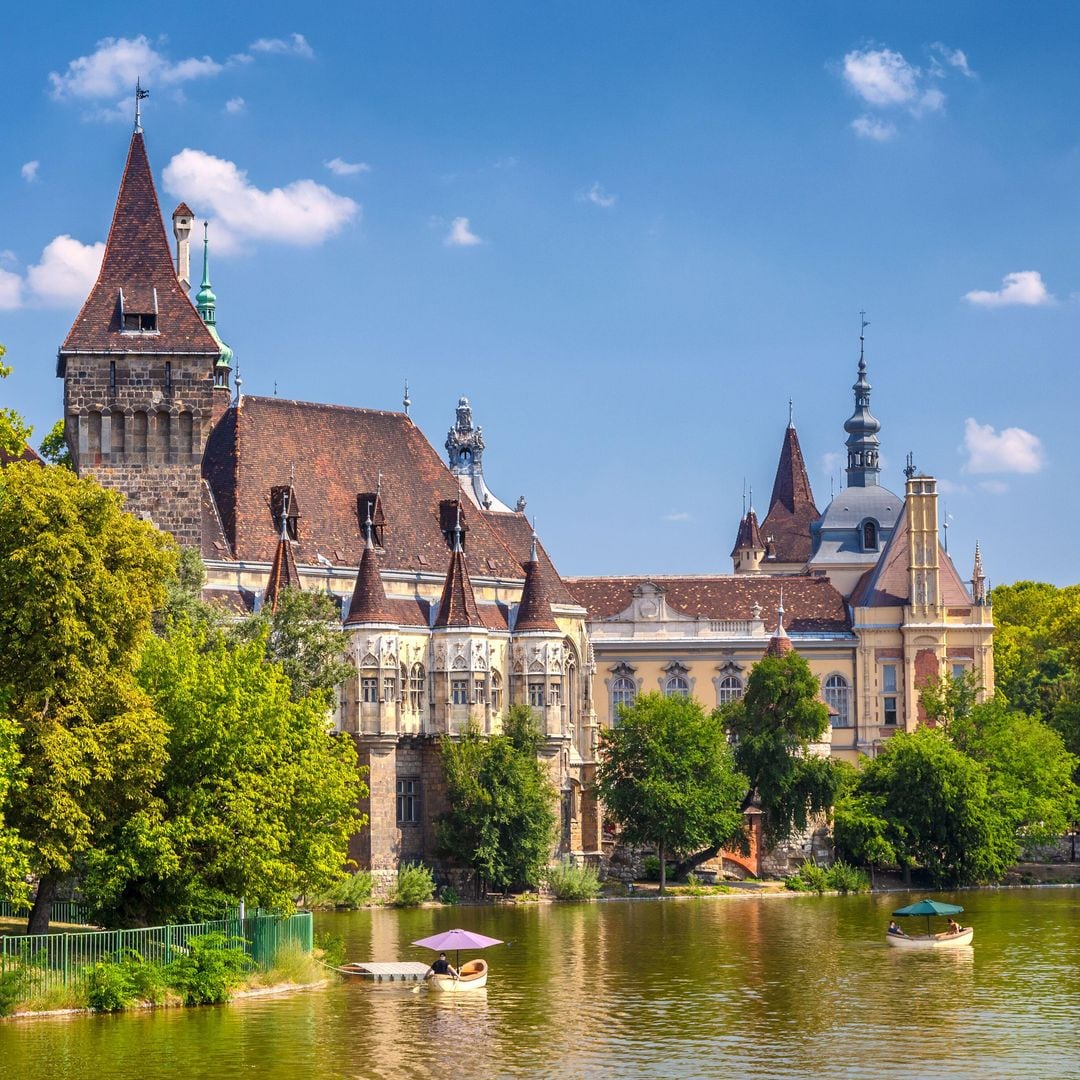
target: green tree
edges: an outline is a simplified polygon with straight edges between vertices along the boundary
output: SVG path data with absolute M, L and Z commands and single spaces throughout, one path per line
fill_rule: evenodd
M 988 769 L 990 790 L 995 805 L 1008 821 L 1022 848 L 1050 842 L 1060 837 L 1077 820 L 1078 790 L 1073 778 L 1079 762 L 1066 749 L 1061 734 L 1036 718 L 1009 709 L 1001 697 L 974 707 L 964 716 L 953 723 L 949 733 L 955 746 Z
M 968 670 L 961 676 L 931 677 L 919 691 L 919 700 L 928 718 L 934 721 L 946 732 L 950 731 L 955 722 L 962 721 L 969 716 L 976 703 L 979 692 L 982 688 L 977 673 Z
M 39 446 L 39 453 L 42 458 L 54 465 L 70 469 L 74 468 L 72 458 L 66 441 L 64 420 L 56 420 L 50 431 L 42 440 Z
M 834 813 L 834 835 L 839 853 L 860 862 L 895 861 L 906 870 L 920 865 L 937 886 L 997 881 L 1016 857 L 1015 833 L 1006 814 L 996 805 L 988 768 L 957 749 L 941 729 L 921 728 L 912 733 L 898 732 L 887 741 L 879 756 L 865 763 L 852 789 L 841 798 Z
M 8 407 L 0 408 L 0 451 L 17 458 L 23 451 L 32 433 L 32 429 L 17 411 Z M 0 343 L 0 380 L 7 378 L 12 372 L 11 366 L 2 362 L 7 349 Z
M 743 698 L 728 705 L 723 712 L 735 743 L 735 764 L 749 781 L 742 808 L 758 805 L 762 812 L 763 838 L 770 847 L 806 829 L 812 816 L 831 807 L 842 783 L 834 762 L 808 752 L 811 744 L 823 738 L 829 724 L 828 709 L 820 699 L 820 687 L 805 660 L 794 650 L 782 656 L 766 656 L 752 668 Z
M 596 787 L 608 815 L 621 826 L 623 838 L 631 844 L 656 844 L 659 853 L 661 894 L 666 884 L 666 857 L 683 855 L 705 848 L 716 850 L 743 841 L 743 817 L 740 804 L 747 787 L 746 778 L 737 772 L 720 714 L 705 714 L 699 702 L 686 696 L 664 697 L 655 693 L 639 696 L 632 706 L 621 708 L 617 726 L 601 732 Z
M 266 609 L 238 624 L 233 632 L 239 640 L 263 642 L 267 659 L 280 665 L 288 678 L 294 700 L 299 700 L 316 691 L 329 703 L 336 688 L 348 677 L 350 669 L 344 659 L 339 610 L 326 593 L 286 589 L 279 595 L 276 608 L 272 613 Z
M 298 895 L 324 891 L 340 879 L 346 860 L 348 838 L 364 824 L 356 806 L 366 790 L 359 773 L 352 741 L 331 732 L 323 699 L 317 693 L 296 701 L 281 665 L 265 661 L 265 640 L 237 642 L 218 629 L 178 621 L 162 636 L 147 641 L 137 676 L 168 726 L 168 761 L 154 791 L 162 809 L 161 822 L 148 829 L 136 821 L 115 844 L 127 860 L 98 860 L 89 864 L 85 885 L 109 922 L 195 920 L 212 916 L 238 901 L 279 910 L 287 909 Z
M 464 865 L 473 868 L 482 882 L 505 889 L 515 886 L 538 886 L 543 868 L 549 861 L 556 835 L 555 792 L 546 770 L 537 757 L 544 739 L 528 706 L 514 705 L 504 717 L 502 734 L 485 737 L 475 725 L 460 736 L 442 736 L 441 750 L 450 807 L 438 822 L 437 835 L 440 849 Z
M 13 727 L 20 782 L 8 791 L 4 815 L 8 826 L 40 882 L 28 929 L 33 933 L 47 929 L 50 905 L 60 882 L 84 856 L 107 843 L 112 822 L 154 813 L 151 786 L 164 764 L 165 728 L 133 678 L 133 669 L 177 557 L 170 538 L 123 511 L 121 497 L 67 471 L 17 462 L 0 471 L 0 678 L 0 706 Z

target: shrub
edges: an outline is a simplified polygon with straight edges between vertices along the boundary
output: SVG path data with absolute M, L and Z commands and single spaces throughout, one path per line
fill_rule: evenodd
M 660 881 L 660 861 L 658 857 L 654 855 L 650 855 L 645 858 L 643 862 L 643 870 L 644 876 L 647 881 Z
M 167 974 L 169 985 L 178 991 L 187 1005 L 223 1003 L 229 999 L 231 990 L 241 982 L 254 965 L 242 948 L 234 944 L 221 933 L 212 933 L 189 938 L 186 954 L 181 956 L 170 965 Z
M 460 903 L 460 897 L 456 889 L 451 886 L 443 886 L 439 891 L 439 898 L 441 902 L 451 906 Z
M 395 887 L 389 901 L 393 906 L 402 907 L 417 906 L 431 900 L 435 892 L 435 884 L 430 870 L 421 863 L 414 864 L 406 863 L 400 867 Z
M 324 963 L 332 967 L 340 967 L 344 961 L 346 954 L 346 948 L 343 936 L 323 932 L 315 935 L 314 943 L 316 952 Z
M 785 880 L 785 886 L 793 891 L 814 891 L 820 895 L 833 887 L 829 881 L 827 870 L 817 866 L 808 860 L 804 862 L 796 873 Z
M 128 1007 L 138 999 L 138 991 L 127 964 L 110 961 L 102 961 L 93 965 L 89 973 L 88 982 L 88 998 L 91 1009 L 106 1012 L 115 1012 Z
M 370 871 L 360 871 L 347 875 L 332 888 L 311 899 L 312 908 L 332 908 L 355 909 L 370 903 L 373 893 L 374 881 Z
M 556 900 L 573 901 L 592 899 L 596 897 L 601 887 L 595 869 L 586 865 L 574 865 L 565 863 L 547 868 L 545 875 L 547 884 Z
M 868 875 L 862 870 L 839 860 L 829 868 L 827 875 L 829 887 L 843 894 L 868 892 L 870 887 Z
M 0 1016 L 9 1016 L 24 998 L 28 990 L 29 979 L 28 974 L 23 967 L 17 967 L 3 973 L 0 977 Z

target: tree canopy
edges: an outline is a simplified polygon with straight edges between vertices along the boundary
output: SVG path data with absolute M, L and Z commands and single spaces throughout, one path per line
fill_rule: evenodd
M 0 450 L 13 457 L 18 457 L 24 449 L 32 433 L 32 429 L 17 411 L 9 407 L 2 407 L 0 411 Z M 5 347 L 0 343 L 0 380 L 7 378 L 11 373 L 12 369 L 10 365 L 4 363 L 3 358 L 6 352 Z
M 56 421 L 51 429 L 44 437 L 39 445 L 39 454 L 44 460 L 52 464 L 69 469 L 73 469 L 73 463 L 70 451 L 66 442 L 64 421 L 61 419 Z
M 152 611 L 164 598 L 164 583 L 174 571 L 176 556 L 172 539 L 123 511 L 121 497 L 65 470 L 18 462 L 0 470 L 0 656 L 0 702 L 11 726 L 18 760 L 15 785 L 9 786 L 4 816 L 40 881 L 30 931 L 44 929 L 57 882 L 86 854 L 105 841 L 111 821 L 134 818 L 150 810 L 152 785 L 165 760 L 165 727 L 132 675 L 150 628 Z
M 441 751 L 447 782 L 449 808 L 436 825 L 439 848 L 460 863 L 475 870 L 480 879 L 494 887 L 536 886 L 550 857 L 556 834 L 555 790 L 542 763 L 536 758 L 543 739 L 529 706 L 514 705 L 504 718 L 502 734 L 486 736 L 474 725 L 459 736 L 442 736 Z
M 822 739 L 830 721 L 827 707 L 820 699 L 820 687 L 805 660 L 794 650 L 782 656 L 764 656 L 751 670 L 743 698 L 726 706 L 723 715 L 735 742 L 735 765 L 749 780 L 743 806 L 758 805 L 762 812 L 763 838 L 771 847 L 806 829 L 812 816 L 830 808 L 839 790 L 840 780 L 834 761 L 810 753 L 810 745 Z
M 706 714 L 697 699 L 682 696 L 664 697 L 655 693 L 639 696 L 631 707 L 621 707 L 617 726 L 601 732 L 596 785 L 607 814 L 621 826 L 623 838 L 631 844 L 655 844 L 659 850 L 662 892 L 666 881 L 665 856 L 685 855 L 703 848 L 715 849 L 739 844 L 743 837 L 742 801 L 748 782 L 736 769 L 722 719 L 717 713 Z
M 322 695 L 312 694 L 294 701 L 293 689 L 280 664 L 266 661 L 266 640 L 232 641 L 222 630 L 181 621 L 145 644 L 138 679 L 167 726 L 167 760 L 153 791 L 160 808 L 160 819 L 119 822 L 114 847 L 123 857 L 90 860 L 85 885 L 108 922 L 192 920 L 213 916 L 243 897 L 247 903 L 285 911 L 299 894 L 323 891 L 342 875 L 349 835 L 363 824 L 356 805 L 365 792 L 352 741 L 331 732 Z

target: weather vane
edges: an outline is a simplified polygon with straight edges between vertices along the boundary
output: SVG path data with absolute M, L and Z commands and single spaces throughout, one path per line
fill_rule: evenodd
M 136 98 L 134 132 L 137 133 L 142 133 L 141 116 L 141 102 L 150 96 L 150 92 L 142 88 L 140 78 L 137 78 L 135 97 Z
M 863 358 L 864 352 L 864 334 L 865 330 L 870 324 L 865 318 L 866 312 L 865 310 L 860 310 L 860 350 L 860 362 Z

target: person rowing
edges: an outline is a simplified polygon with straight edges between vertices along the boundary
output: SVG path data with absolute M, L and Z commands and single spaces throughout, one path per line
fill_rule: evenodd
M 445 952 L 441 952 L 436 960 L 432 962 L 424 976 L 425 981 L 435 976 L 452 976 L 456 981 L 459 977 L 459 972 L 447 961 Z

